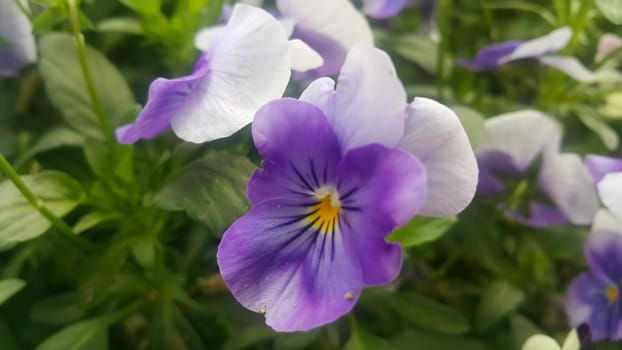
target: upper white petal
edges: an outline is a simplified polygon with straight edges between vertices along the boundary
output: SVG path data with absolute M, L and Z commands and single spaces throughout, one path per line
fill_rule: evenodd
M 289 80 L 291 63 L 290 45 L 283 26 L 271 15 L 262 9 L 245 5 L 236 5 L 229 22 L 222 32 L 212 42 L 207 53 L 207 61 L 209 65 L 209 72 L 203 80 L 193 88 L 191 99 L 184 111 L 175 115 L 171 122 L 174 132 L 182 139 L 192 142 L 204 142 L 228 136 L 250 123 L 257 109 L 270 100 L 281 97 Z
M 515 166 L 520 170 L 525 170 L 541 151 L 558 150 L 561 134 L 560 127 L 553 119 L 538 111 L 532 110 L 525 110 L 500 115 L 489 119 L 485 121 L 483 135 L 478 149 L 478 153 L 489 151 L 499 151 L 509 155 L 513 160 Z
M 608 173 L 598 184 L 598 192 L 603 203 L 619 220 L 622 220 L 622 172 Z
M 207 52 L 210 46 L 214 41 L 217 37 L 221 35 L 225 28 L 225 25 L 216 25 L 202 29 L 197 32 L 194 38 L 194 43 L 196 48 L 202 51 Z
M 466 133 L 459 119 L 453 111 L 440 103 L 426 98 L 415 98 L 407 110 L 407 115 L 404 134 L 398 146 L 414 154 L 425 166 L 428 183 L 427 199 L 421 212 L 422 215 L 439 217 L 454 215 L 460 212 L 471 202 L 476 190 L 478 178 L 478 169 L 476 160 Z
M 292 61 L 291 65 L 291 69 L 302 72 L 319 67 L 323 64 L 323 60 L 321 56 L 315 51 L 302 41 L 296 39 L 296 40 L 289 40 L 290 48 L 290 53 Z
M 596 190 L 591 177 L 581 158 L 577 154 L 549 152 L 544 156 L 538 179 L 540 187 L 555 204 L 560 211 L 566 215 L 571 223 L 578 224 L 590 224 L 598 210 L 599 204 Z
M 516 48 L 512 53 L 501 60 L 501 63 L 504 64 L 510 61 L 527 58 L 538 57 L 547 54 L 553 53 L 565 47 L 568 43 L 572 35 L 572 30 L 568 27 L 563 27 L 553 31 L 546 35 L 526 41 Z
M 546 56 L 538 58 L 540 62 L 547 65 L 559 70 L 576 80 L 581 82 L 588 83 L 595 82 L 598 78 L 596 74 L 590 71 L 577 59 L 573 57 L 555 56 Z

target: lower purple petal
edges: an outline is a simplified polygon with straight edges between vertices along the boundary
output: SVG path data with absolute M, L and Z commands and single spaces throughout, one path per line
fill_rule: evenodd
M 509 41 L 491 45 L 480 49 L 473 60 L 461 59 L 457 61 L 458 64 L 467 69 L 474 71 L 489 71 L 497 69 L 503 65 L 502 61 L 505 57 L 510 55 L 523 41 Z
M 622 235 L 616 233 L 604 232 L 599 232 L 591 234 L 584 248 L 585 257 L 595 278 L 604 283 L 614 283 L 622 281 Z
M 568 219 L 561 211 L 556 208 L 549 205 L 534 201 L 530 202 L 530 213 L 529 217 L 524 216 L 521 212 L 515 211 L 507 212 L 506 216 L 527 226 L 535 228 L 542 228 L 567 223 Z
M 597 183 L 601 181 L 605 175 L 611 172 L 618 172 L 622 171 L 622 159 L 595 155 L 589 155 L 585 157 L 585 163 L 595 183 Z

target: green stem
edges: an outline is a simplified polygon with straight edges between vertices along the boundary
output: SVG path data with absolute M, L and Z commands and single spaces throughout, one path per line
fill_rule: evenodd
M 111 127 L 106 116 L 106 113 L 96 90 L 88 65 L 86 57 L 86 51 L 84 37 L 81 31 L 80 24 L 79 11 L 75 0 L 68 0 L 71 24 L 76 46 L 77 53 L 79 61 L 84 78 L 87 90 L 89 94 L 93 107 L 96 116 L 100 125 L 101 131 L 112 148 L 116 147 L 116 141 Z
M 55 227 L 60 231 L 66 234 L 74 236 L 73 230 L 63 220 L 58 217 L 46 206 L 44 202 L 35 195 L 22 180 L 14 169 L 2 154 L 0 154 L 0 168 L 8 177 L 22 194 L 30 203 L 34 207 Z

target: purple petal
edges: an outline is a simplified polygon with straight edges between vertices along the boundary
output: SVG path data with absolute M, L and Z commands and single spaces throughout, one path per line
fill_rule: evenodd
M 467 69 L 474 71 L 488 71 L 497 69 L 503 65 L 502 61 L 512 53 L 522 42 L 515 40 L 491 45 L 480 49 L 473 60 L 461 59 L 457 61 L 458 64 Z
M 539 187 L 555 204 L 571 223 L 578 224 L 590 224 L 595 216 L 599 206 L 598 198 L 591 177 L 579 156 L 575 154 L 563 154 L 552 152 L 544 155 L 544 156 L 538 179 Z
M 407 115 L 404 134 L 398 146 L 412 153 L 424 164 L 428 180 L 427 198 L 421 213 L 422 215 L 439 217 L 455 215 L 464 209 L 471 201 L 475 193 L 478 180 L 478 170 L 477 163 L 465 130 L 454 112 L 445 106 L 435 101 L 424 98 L 415 98 L 407 110 Z
M 585 323 L 589 326 L 592 339 L 597 341 L 608 339 L 617 340 L 622 338 L 622 322 L 620 310 L 621 304 L 619 299 L 612 303 L 607 299 L 607 288 L 613 284 L 604 283 L 591 274 L 587 273 L 581 273 L 571 284 L 569 288 L 566 304 L 566 310 L 570 318 L 570 322 L 573 328 Z
M 293 37 L 300 39 L 317 51 L 324 58 L 324 64 L 319 68 L 309 72 L 304 77 L 312 78 L 337 74 L 345 60 L 347 52 L 357 43 L 364 43 L 373 46 L 373 39 L 370 26 L 365 19 L 348 0 L 318 0 L 314 1 L 302 0 L 277 0 L 277 6 L 283 17 L 296 21 L 296 26 Z
M 391 149 L 375 144 L 351 150 L 347 153 L 337 169 L 338 189 L 344 215 L 339 224 L 346 239 L 355 247 L 360 259 L 365 284 L 372 285 L 388 283 L 396 277 L 401 267 L 401 249 L 397 245 L 385 243 L 385 238 L 393 229 L 406 223 L 420 210 L 425 200 L 426 192 L 426 178 L 424 166 L 410 153 L 397 149 Z
M 491 196 L 502 193 L 505 189 L 505 185 L 497 179 L 496 175 L 501 174 L 509 176 L 517 176 L 521 173 L 515 166 L 512 158 L 509 154 L 498 151 L 484 151 L 478 153 L 477 158 L 479 169 L 479 180 L 477 190 L 480 195 Z
M 222 277 L 237 300 L 248 309 L 265 314 L 267 324 L 278 331 L 304 331 L 333 321 L 353 308 L 362 288 L 362 273 L 357 254 L 339 232 L 321 233 L 307 223 L 308 209 L 300 206 L 299 201 L 280 198 L 264 201 L 254 206 L 248 213 L 233 224 L 224 235 L 218 249 L 217 257 Z
M 607 173 L 614 172 L 622 172 L 622 159 L 615 158 L 595 155 L 587 155 L 585 158 L 585 163 L 595 183 L 600 182 Z
M 391 17 L 396 15 L 403 9 L 407 2 L 407 0 L 363 0 L 364 7 L 364 11 L 371 17 L 378 19 L 383 19 Z
M 568 219 L 560 210 L 552 206 L 535 201 L 530 202 L 530 213 L 529 217 L 525 217 L 520 211 L 516 211 L 506 212 L 506 216 L 511 219 L 521 223 L 523 225 L 535 228 L 542 228 L 567 223 Z
M 18 6 L 16 0 L 2 0 L 0 3 L 0 76 L 13 76 L 18 74 L 20 69 L 26 65 L 36 61 L 36 50 L 34 37 L 32 33 L 31 23 L 27 17 Z
M 321 110 L 309 103 L 292 99 L 279 99 L 271 102 L 262 107 L 257 113 L 252 128 L 254 142 L 264 160 L 263 164 L 264 168 L 256 171 L 248 185 L 248 195 L 253 204 L 270 198 L 300 196 L 308 196 L 320 187 L 334 178 L 334 170 L 341 157 L 341 153 L 335 133 Z
M 613 284 L 622 281 L 622 235 L 615 233 L 603 232 L 591 234 L 584 248 L 585 257 L 595 278 L 605 284 Z
M 207 75 L 209 69 L 205 53 L 199 59 L 191 75 L 174 79 L 170 79 L 158 78 L 150 85 L 147 103 L 134 123 L 120 127 L 116 131 L 116 135 L 119 142 L 123 144 L 128 144 L 133 143 L 142 138 L 147 139 L 155 137 L 167 129 L 170 125 L 171 119 L 177 114 L 185 112 L 193 106 L 188 106 L 188 101 L 195 92 L 196 87 L 200 84 L 202 79 Z

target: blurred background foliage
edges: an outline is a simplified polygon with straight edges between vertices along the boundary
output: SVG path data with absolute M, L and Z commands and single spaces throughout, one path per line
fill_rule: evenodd
M 389 238 L 404 244 L 406 257 L 400 278 L 389 286 L 367 289 L 352 313 L 332 324 L 306 333 L 278 334 L 266 327 L 261 316 L 246 310 L 231 297 L 219 276 L 214 254 L 220 237 L 231 222 L 250 208 L 245 193 L 246 182 L 259 161 L 247 127 L 230 138 L 200 145 L 182 143 L 170 134 L 132 146 L 111 145 L 101 130 L 76 57 L 74 26 L 78 23 L 89 47 L 85 53 L 103 109 L 113 127 L 134 120 L 146 98 L 149 84 L 155 77 L 175 77 L 189 72 L 199 53 L 192 44 L 196 30 L 219 21 L 224 0 L 84 0 L 73 23 L 70 2 L 63 0 L 30 0 L 31 18 L 38 43 L 39 62 L 15 78 L 0 79 L 0 149 L 55 214 L 65 216 L 75 235 L 69 236 L 50 226 L 7 181 L 0 185 L 0 230 L 6 238 L 0 244 L 0 302 L 0 349 L 299 349 L 519 349 L 527 336 L 541 331 L 562 339 L 569 331 L 563 303 L 568 282 L 586 266 L 581 252 L 590 228 L 565 225 L 535 231 L 506 220 L 489 201 L 478 197 L 460 217 L 445 219 L 416 218 Z M 619 49 L 600 61 L 595 58 L 598 40 L 605 33 L 620 33 L 622 2 L 611 0 L 417 0 L 392 20 L 372 21 L 377 45 L 389 52 L 410 95 L 432 97 L 455 108 L 476 147 L 486 117 L 526 108 L 538 109 L 558 119 L 565 126 L 564 149 L 582 154 L 591 153 L 621 156 L 618 136 L 622 128 L 622 93 L 620 82 L 580 83 L 550 68 L 528 62 L 508 65 L 495 72 L 473 73 L 455 65 L 456 58 L 472 57 L 480 47 L 508 39 L 537 37 L 563 25 L 573 28 L 573 38 L 562 54 L 579 58 L 590 70 L 606 68 L 613 78 L 618 75 L 622 53 Z M 598 349 L 616 349 L 614 344 L 600 344 Z M 294 95 L 302 88 L 293 83 L 289 91 Z

